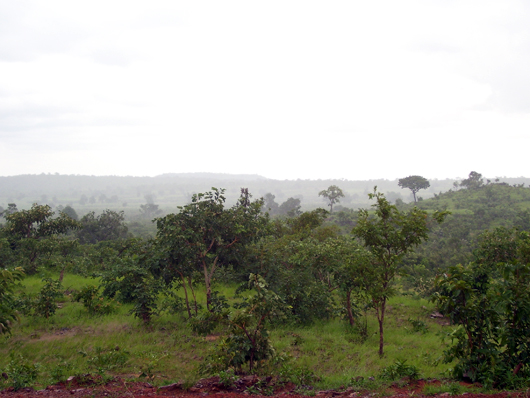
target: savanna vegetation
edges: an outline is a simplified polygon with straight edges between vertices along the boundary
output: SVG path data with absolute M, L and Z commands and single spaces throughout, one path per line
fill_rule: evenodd
M 103 378 L 118 375 L 142 378 L 156 384 L 183 381 L 189 385 L 202 376 L 216 375 L 230 384 L 243 374 L 273 375 L 280 382 L 294 382 L 301 392 L 319 388 L 370 388 L 404 378 L 441 377 L 472 380 L 490 388 L 522 388 L 530 385 L 530 348 L 526 334 L 530 310 L 530 209 L 530 190 L 523 185 L 484 180 L 476 171 L 447 191 L 423 200 L 415 194 L 430 185 L 421 175 L 399 179 L 401 188 L 412 190 L 415 202 L 392 201 L 375 187 L 367 196 L 371 206 L 356 211 L 339 205 L 346 195 L 335 183 L 317 192 L 329 207 L 303 211 L 296 196 L 278 204 L 270 191 L 255 200 L 248 188 L 240 188 L 238 200 L 228 205 L 224 189 L 212 189 L 194 195 L 174 212 L 165 215 L 152 200 L 141 207 L 141 218 L 128 222 L 122 211 L 108 209 L 79 216 L 73 205 L 59 209 L 38 203 L 25 210 L 12 203 L 4 209 L 0 237 L 0 359 L 1 386 L 21 388 L 27 385 L 53 383 L 73 375 L 96 374 Z M 142 232 L 152 227 L 152 238 Z

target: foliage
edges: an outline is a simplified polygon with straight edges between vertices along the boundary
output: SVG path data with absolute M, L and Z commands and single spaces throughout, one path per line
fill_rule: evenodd
M 275 200 L 276 196 L 270 193 L 266 193 L 263 198 L 264 202 L 263 203 L 263 207 L 262 211 L 265 212 L 269 213 L 271 215 L 275 215 L 279 213 L 279 205 Z
M 54 315 L 58 307 L 56 303 L 57 299 L 63 296 L 61 289 L 62 288 L 61 281 L 48 278 L 44 278 L 43 281 L 45 283 L 36 298 L 33 305 L 34 315 L 43 317 L 48 318 Z
M 69 205 L 67 205 L 60 211 L 65 214 L 72 219 L 76 221 L 79 219 L 78 215 L 74 208 Z
M 59 363 L 58 363 L 50 369 L 50 374 L 51 382 L 54 384 L 67 381 L 65 380 L 72 375 L 72 371 L 74 370 L 74 366 L 69 362 L 63 358 L 57 356 Z
M 367 210 L 360 210 L 358 224 L 352 229 L 352 234 L 361 240 L 366 247 L 372 254 L 372 266 L 366 274 L 365 287 L 368 295 L 376 312 L 379 324 L 379 332 L 380 340 L 379 355 L 383 356 L 384 334 L 383 327 L 387 300 L 394 292 L 392 284 L 399 270 L 399 265 L 404 256 L 422 242 L 428 239 L 429 225 L 429 219 L 427 213 L 415 207 L 407 213 L 399 211 L 395 205 L 391 205 L 385 197 L 374 188 L 374 193 L 369 195 L 371 199 L 375 199 L 375 217 L 371 217 Z M 431 218 L 438 223 L 442 222 L 447 212 L 435 212 Z
M 5 270 L 7 269 L 0 270 L 0 334 L 11 333 L 11 322 L 19 319 L 17 310 L 15 304 L 16 300 L 13 293 L 13 289 L 16 283 L 23 278 L 24 273 L 19 267 L 11 271 Z
M 226 319 L 228 330 L 228 336 L 222 339 L 200 370 L 204 373 L 214 373 L 232 368 L 237 372 L 241 372 L 243 366 L 247 364 L 251 373 L 255 365 L 272 358 L 275 352 L 269 339 L 266 323 L 274 319 L 283 318 L 285 315 L 286 305 L 278 295 L 268 289 L 266 281 L 259 275 L 250 274 L 249 279 L 249 286 L 255 290 L 255 295 L 246 298 L 239 304 L 235 305 L 236 311 L 230 313 Z
M 59 217 L 53 218 L 54 212 L 51 211 L 51 207 L 47 205 L 42 205 L 34 204 L 30 210 L 21 210 L 4 216 L 7 222 L 5 229 L 11 238 L 18 239 L 38 239 L 50 236 L 64 233 L 79 226 L 77 222 L 69 217 L 65 213 L 61 213 Z
M 465 266 L 459 265 L 449 268 L 447 273 L 440 275 L 437 280 L 439 292 L 433 297 L 441 311 L 448 316 L 457 327 L 450 336 L 454 344 L 446 351 L 446 361 L 458 360 L 454 370 L 454 375 L 459 378 L 467 377 L 474 381 L 478 381 L 487 386 L 492 386 L 513 388 L 518 386 L 525 385 L 530 373 L 528 366 L 530 359 L 530 343 L 526 332 L 530 326 L 530 293 L 527 288 L 530 283 L 530 233 L 513 230 L 500 229 L 482 234 L 480 248 L 475 252 L 476 261 Z
M 405 178 L 399 179 L 398 184 L 401 188 L 406 188 L 410 189 L 413 195 L 415 204 L 417 202 L 416 193 L 420 190 L 429 188 L 430 184 L 428 180 L 421 176 L 413 175 Z
M 124 221 L 124 211 L 116 211 L 106 209 L 100 215 L 96 216 L 94 211 L 89 212 L 80 219 L 81 228 L 77 231 L 76 236 L 82 244 L 93 244 L 104 241 L 123 239 L 128 238 L 128 229 Z
M 412 332 L 424 334 L 428 332 L 428 328 L 427 323 L 419 319 L 408 318 L 409 319 L 407 321 L 411 324 L 412 328 Z
M 262 200 L 252 201 L 248 190 L 242 189 L 240 198 L 237 204 L 229 209 L 225 208 L 224 190 L 213 189 L 209 192 L 193 195 L 191 203 L 179 208 L 179 214 L 170 214 L 157 220 L 157 226 L 158 230 L 154 248 L 157 252 L 160 260 L 159 271 L 166 283 L 172 283 L 175 279 L 180 278 L 185 289 L 187 285 L 192 290 L 191 278 L 194 272 L 199 271 L 204 275 L 204 283 L 206 287 L 207 309 L 211 311 L 212 297 L 211 285 L 217 268 L 230 263 L 236 263 L 242 256 L 245 245 L 257 240 L 266 230 L 268 218 L 260 212 L 263 205 Z M 185 291 L 188 311 L 191 317 L 191 311 L 187 291 Z
M 11 355 L 11 360 L 8 364 L 4 369 L 4 373 L 6 374 L 8 380 L 15 391 L 17 391 L 23 388 L 31 385 L 36 379 L 38 375 L 39 369 L 39 364 L 32 364 L 28 363 L 22 355 Z
M 330 213 L 332 213 L 334 204 L 339 203 L 341 198 L 345 196 L 343 192 L 339 187 L 335 185 L 331 185 L 325 190 L 320 191 L 318 195 L 323 197 L 323 198 L 327 199 L 328 202 L 328 206 L 330 206 Z
M 159 205 L 152 203 L 147 203 L 143 205 L 140 205 L 140 212 L 142 216 L 142 218 L 150 220 L 159 215 L 162 214 L 162 210 L 159 209 Z
M 139 368 L 140 372 L 139 378 L 146 378 L 149 382 L 153 382 L 156 376 L 155 370 L 159 366 L 159 362 L 168 356 L 168 354 L 160 355 L 155 354 L 157 353 L 149 352 L 150 353 L 145 353 L 141 356 L 140 360 L 141 364 Z
M 413 365 L 407 365 L 405 360 L 396 360 L 393 364 L 386 367 L 381 370 L 381 377 L 385 379 L 392 380 L 397 380 L 406 377 L 414 380 L 418 379 L 420 375 L 419 371 L 417 367 Z
M 119 260 L 109 269 L 101 273 L 101 284 L 103 287 L 103 295 L 110 298 L 117 296 L 121 302 L 133 303 L 133 308 L 130 312 L 143 321 L 146 325 L 150 323 L 152 317 L 157 311 L 157 301 L 161 286 L 161 282 L 153 276 L 148 263 L 148 257 L 141 257 L 137 255 L 133 255 Z
M 74 294 L 74 300 L 78 302 L 82 302 L 89 314 L 94 315 L 102 315 L 109 314 L 115 311 L 115 307 L 116 303 L 112 300 L 108 300 L 101 296 L 99 292 L 99 287 L 92 285 L 87 285 L 79 291 Z
M 239 376 L 236 375 L 233 369 L 230 368 L 230 369 L 225 370 L 221 371 L 216 375 L 219 377 L 219 381 L 225 388 L 229 388 L 233 386 L 236 381 L 239 380 Z
M 79 227 L 79 223 L 64 213 L 60 213 L 58 217 L 53 218 L 54 213 L 49 205 L 41 205 L 35 204 L 28 210 L 23 210 L 14 212 L 5 216 L 7 222 L 2 232 L 10 244 L 10 248 L 27 274 L 32 274 L 36 272 L 38 264 L 37 259 L 47 254 L 51 254 L 61 248 L 61 246 L 54 245 L 49 239 L 54 236 L 62 234 Z
M 472 170 L 469 174 L 468 178 L 463 180 L 460 182 L 460 186 L 462 186 L 468 189 L 475 189 L 480 188 L 483 184 L 482 174 L 478 173 Z
M 93 354 L 90 354 L 85 351 L 79 351 L 82 356 L 87 358 L 87 365 L 96 371 L 99 375 L 103 376 L 106 372 L 123 367 L 128 360 L 130 355 L 128 351 L 120 349 L 119 345 L 113 348 L 106 348 L 99 346 L 95 346 Z
M 301 208 L 301 202 L 300 198 L 296 198 L 290 197 L 284 202 L 279 206 L 278 211 L 279 214 L 284 216 L 291 217 L 295 217 L 301 214 L 302 213 Z

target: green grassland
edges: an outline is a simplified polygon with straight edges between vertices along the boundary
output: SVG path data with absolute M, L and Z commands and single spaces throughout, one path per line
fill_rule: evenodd
M 118 375 L 135 379 L 144 373 L 155 385 L 179 381 L 190 385 L 200 378 L 198 367 L 217 342 L 224 330 L 218 329 L 208 336 L 194 334 L 183 316 L 161 312 L 148 328 L 128 313 L 131 305 L 118 305 L 114 314 L 99 316 L 90 316 L 81 303 L 73 301 L 72 294 L 67 294 L 57 302 L 60 308 L 50 319 L 25 315 L 14 327 L 12 336 L 0 339 L 0 369 L 4 369 L 12 361 L 39 365 L 37 384 L 44 385 L 72 375 L 93 374 Z M 279 358 L 289 358 L 289 366 L 313 372 L 319 388 L 336 388 L 350 384 L 353 378 L 377 376 L 383 368 L 400 360 L 418 368 L 422 377 L 431 378 L 443 376 L 449 366 L 441 361 L 445 344 L 441 337 L 450 331 L 450 326 L 443 326 L 428 317 L 435 308 L 426 300 L 400 294 L 389 301 L 385 333 L 385 356 L 381 359 L 378 354 L 379 338 L 375 314 L 367 312 L 367 334 L 364 342 L 358 330 L 337 319 L 322 321 L 311 326 L 287 325 L 271 327 L 271 339 Z M 96 284 L 94 280 L 74 275 L 65 275 L 63 285 L 67 293 L 90 284 Z M 26 277 L 17 290 L 30 294 L 37 293 L 43 284 L 39 276 Z M 235 295 L 235 286 L 216 286 L 230 301 Z M 415 332 L 410 319 L 421 321 L 425 326 Z M 260 372 L 275 371 L 270 368 Z

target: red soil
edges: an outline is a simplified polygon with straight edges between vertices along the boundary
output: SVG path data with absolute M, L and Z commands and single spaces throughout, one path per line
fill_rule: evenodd
M 217 398 L 249 398 L 249 393 L 246 389 L 253 386 L 260 380 L 257 376 L 247 376 L 240 378 L 231 388 L 226 388 L 220 384 L 218 377 L 200 380 L 195 386 L 185 390 L 178 384 L 173 384 L 156 388 L 146 382 L 130 381 L 118 378 L 102 385 L 97 378 L 87 377 L 81 380 L 75 378 L 68 382 L 49 386 L 41 390 L 27 388 L 15 392 L 12 388 L 0 392 L 0 398 L 55 397 L 59 398 L 68 397 L 132 397 L 136 398 L 179 397 L 189 398 L 213 395 Z M 433 380 L 429 381 L 422 380 L 409 382 L 405 380 L 394 384 L 382 394 L 375 394 L 369 391 L 355 391 L 350 388 L 325 391 L 314 391 L 313 394 L 318 398 L 338 397 L 351 398 L 366 398 L 376 396 L 411 398 L 424 397 L 424 388 L 428 385 L 439 385 L 440 381 Z M 261 379 L 262 391 L 262 393 L 273 393 L 272 397 L 296 398 L 301 397 L 307 398 L 307 395 L 300 395 L 293 384 L 288 383 L 278 386 L 273 378 Z M 525 393 L 507 392 L 500 392 L 492 394 L 478 394 L 471 390 L 462 394 L 467 398 L 529 398 Z M 438 394 L 438 397 L 450 397 L 449 393 Z M 472 385 L 462 384 L 464 391 Z

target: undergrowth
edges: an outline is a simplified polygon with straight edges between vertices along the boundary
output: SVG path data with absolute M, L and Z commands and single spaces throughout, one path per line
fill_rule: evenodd
M 66 274 L 62 284 L 63 298 L 55 314 L 48 318 L 23 316 L 20 323 L 14 325 L 12 338 L 0 337 L 0 371 L 15 375 L 17 370 L 28 366 L 27 376 L 17 378 L 17 386 L 27 383 L 39 386 L 66 380 L 69 376 L 85 374 L 118 375 L 141 378 L 155 385 L 161 385 L 177 380 L 191 386 L 199 377 L 197 369 L 212 347 L 220 341 L 223 330 L 214 328 L 205 336 L 195 332 L 189 326 L 184 313 L 163 312 L 146 328 L 130 314 L 131 304 L 116 305 L 111 313 L 103 312 L 94 317 L 84 304 L 74 300 L 75 292 L 95 284 L 93 279 Z M 270 328 L 270 339 L 279 360 L 259 370 L 291 382 L 308 392 L 312 389 L 327 389 L 350 385 L 355 378 L 362 377 L 366 386 L 373 382 L 368 379 L 375 376 L 377 384 L 382 371 L 403 358 L 407 358 L 406 366 L 414 367 L 424 377 L 438 377 L 451 366 L 440 361 L 443 349 L 439 335 L 442 327 L 427 317 L 433 306 L 426 301 L 404 296 L 397 296 L 389 301 L 385 334 L 385 358 L 380 358 L 377 352 L 378 344 L 377 321 L 373 313 L 368 312 L 366 318 L 357 320 L 355 327 L 347 326 L 342 320 L 331 320 L 307 326 L 285 324 Z M 18 290 L 27 294 L 37 294 L 43 287 L 42 275 L 25 278 Z M 230 304 L 234 302 L 235 286 L 215 286 Z M 419 333 L 411 333 L 410 319 L 421 321 L 426 325 Z M 9 381 L 2 379 L 2 388 L 14 381 L 11 375 Z M 227 372 L 224 376 L 228 384 L 233 376 Z M 204 290 L 199 287 L 196 293 L 204 297 Z

